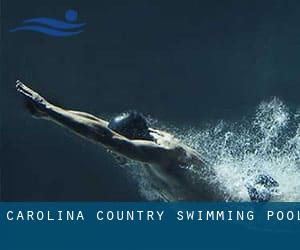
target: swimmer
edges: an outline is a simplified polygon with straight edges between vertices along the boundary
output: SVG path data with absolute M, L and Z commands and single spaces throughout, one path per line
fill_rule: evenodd
M 17 91 L 25 98 L 28 109 L 34 117 L 52 121 L 66 127 L 77 134 L 87 139 L 103 145 L 108 150 L 126 159 L 140 162 L 142 167 L 146 168 L 151 175 L 155 186 L 160 190 L 162 199 L 168 201 L 187 200 L 224 201 L 230 199 L 219 186 L 214 169 L 201 156 L 198 152 L 184 144 L 167 132 L 149 127 L 147 119 L 141 114 L 137 112 L 127 112 L 123 113 L 109 121 L 107 121 L 93 115 L 83 112 L 65 109 L 51 104 L 47 100 L 18 80 L 16 86 Z M 200 179 L 196 181 L 192 180 L 189 168 L 191 166 L 197 168 L 202 174 L 209 177 Z

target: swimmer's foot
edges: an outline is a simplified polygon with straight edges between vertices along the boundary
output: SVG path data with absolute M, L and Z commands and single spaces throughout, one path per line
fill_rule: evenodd
M 254 180 L 252 183 L 247 183 L 246 186 L 251 201 L 262 202 L 269 201 L 279 194 L 278 187 L 279 187 L 279 183 L 269 175 L 265 174 L 259 174 Z
M 22 81 L 17 80 L 16 83 L 16 89 L 25 99 L 25 105 L 27 109 L 35 118 L 39 118 L 47 116 L 46 112 L 44 112 L 48 103 L 47 102 L 44 98 L 34 91 L 21 82 Z

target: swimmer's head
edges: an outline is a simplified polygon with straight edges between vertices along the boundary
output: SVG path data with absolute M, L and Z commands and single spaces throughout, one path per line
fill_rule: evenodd
M 153 138 L 150 134 L 149 129 L 149 125 L 147 120 L 144 115 L 135 111 L 130 111 L 128 112 L 124 112 L 110 120 L 108 127 L 112 130 L 130 139 L 132 139 L 153 140 Z

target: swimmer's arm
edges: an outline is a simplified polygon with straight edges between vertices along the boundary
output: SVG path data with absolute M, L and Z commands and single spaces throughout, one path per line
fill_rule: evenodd
M 118 134 L 112 130 L 108 128 L 108 122 L 101 120 L 101 121 L 92 119 L 61 108 L 53 105 L 50 105 L 47 109 L 48 119 L 60 124 L 70 129 L 80 136 L 101 144 L 107 148 L 126 157 L 130 159 L 139 161 L 147 163 L 152 163 L 161 164 L 164 160 L 164 155 L 167 159 L 168 154 L 168 150 L 150 141 L 140 140 L 130 140 L 123 136 Z
M 108 122 L 89 114 L 81 112 L 75 111 L 71 111 L 61 108 L 50 103 L 44 98 L 21 82 L 17 80 L 16 90 L 25 97 L 26 102 L 30 104 L 31 111 L 33 110 L 36 117 L 45 119 L 53 121 L 70 129 L 80 135 L 89 139 L 98 141 L 103 136 L 103 143 L 108 143 L 104 140 L 112 137 L 107 128 Z
M 107 148 L 130 159 L 148 163 L 161 164 L 167 161 L 170 161 L 172 149 L 162 147 L 153 142 L 144 140 L 130 140 L 108 128 L 108 122 L 101 120 L 96 120 L 85 117 L 53 105 L 50 105 L 47 109 L 48 119 L 52 120 L 70 129 L 81 136 L 101 144 Z
M 116 133 L 108 128 L 108 122 L 90 114 L 77 111 L 67 110 L 54 105 L 50 103 L 44 98 L 22 83 L 18 80 L 16 87 L 18 92 L 22 94 L 25 98 L 33 107 L 39 113 L 38 117 L 53 121 L 71 130 L 77 134 L 83 137 L 102 144 L 108 148 L 131 159 L 141 161 L 147 163 L 152 163 L 161 164 L 167 161 L 171 161 L 173 156 L 175 156 L 174 149 L 171 149 L 160 146 L 153 142 L 144 140 L 130 140 Z
M 117 134 L 113 136 L 113 142 L 111 146 L 111 149 L 120 154 L 128 158 L 146 163 L 153 164 L 164 165 L 168 165 L 168 163 L 173 162 L 175 158 L 174 149 L 161 146 L 151 141 L 143 140 L 130 140 Z
M 25 97 L 27 106 L 35 116 L 42 118 L 44 117 L 42 116 L 47 116 L 47 114 L 41 111 L 47 106 L 50 106 L 50 103 L 45 100 L 45 99 L 21 82 L 21 81 L 17 80 L 16 83 L 16 88 L 18 92 L 19 92 Z M 99 122 L 106 123 L 106 121 L 100 118 L 88 113 L 79 111 L 71 110 L 66 110 L 69 112 L 75 115 L 80 116 L 87 119 Z M 33 107 L 36 110 L 32 110 Z M 38 114 L 35 113 L 38 112 Z
M 91 114 L 84 112 L 71 110 L 67 110 L 70 112 L 74 114 L 75 115 L 81 116 L 85 118 L 90 119 L 94 121 L 102 122 L 106 123 L 107 122 L 102 119 Z
M 48 108 L 47 112 L 50 118 L 60 124 L 67 127 L 72 130 L 76 133 L 97 143 L 101 144 L 107 148 L 126 157 L 130 159 L 139 161 L 147 163 L 161 164 L 166 161 L 168 161 L 171 155 L 170 152 L 172 150 L 160 146 L 153 142 L 144 140 L 130 140 L 108 128 L 108 123 L 105 121 L 94 120 L 81 115 L 77 115 L 76 113 L 68 111 L 52 105 L 52 106 Z
M 108 122 L 86 113 L 75 111 L 71 111 L 61 108 L 50 103 L 44 98 L 20 82 L 17 82 L 16 88 L 18 92 L 22 94 L 29 103 L 41 114 L 39 117 L 45 119 L 53 121 L 88 139 L 92 140 L 103 145 L 111 150 L 123 155 L 131 159 L 149 163 L 155 163 L 160 164 L 165 161 L 170 160 L 170 157 L 172 150 L 167 148 L 162 147 L 151 141 L 139 140 L 130 140 L 116 133 L 108 128 Z

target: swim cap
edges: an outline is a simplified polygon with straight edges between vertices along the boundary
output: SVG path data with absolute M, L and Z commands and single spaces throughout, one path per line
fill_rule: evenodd
M 149 132 L 148 128 L 149 128 L 147 119 L 146 119 L 144 115 L 138 112 L 134 111 L 128 111 L 130 112 L 126 112 L 122 113 L 110 120 L 108 127 L 112 130 L 130 139 L 134 139 L 153 140 L 153 139 Z

